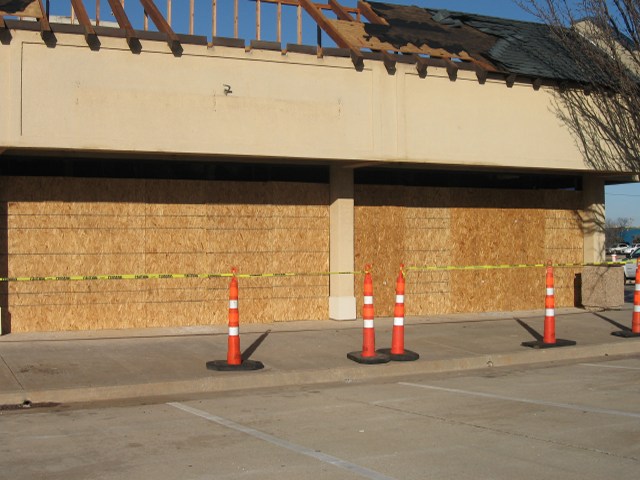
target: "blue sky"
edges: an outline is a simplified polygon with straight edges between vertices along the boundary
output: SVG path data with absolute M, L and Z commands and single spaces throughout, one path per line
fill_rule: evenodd
M 454 11 L 462 11 L 500 17 L 532 21 L 537 19 L 518 6 L 514 0 L 386 0 L 390 3 L 416 5 L 423 7 L 448 9 Z M 606 217 L 612 220 L 622 217 L 632 218 L 633 225 L 640 226 L 640 184 L 606 187 Z M 255 38 L 255 2 L 247 0 L 239 0 L 240 10 L 240 37 L 249 40 Z M 211 0 L 195 0 L 196 11 L 195 18 L 195 34 L 211 36 Z M 233 0 L 218 0 L 218 36 L 233 36 Z M 173 0 L 173 29 L 180 33 L 188 33 L 188 0 Z M 263 40 L 275 40 L 276 10 L 275 5 L 263 4 L 261 18 Z M 284 7 L 282 25 L 283 43 L 296 43 L 296 12 L 294 7 Z M 142 28 L 142 9 L 138 0 L 126 0 L 125 4 L 127 12 L 135 28 Z M 316 44 L 316 30 L 314 22 L 305 14 L 303 25 L 303 44 Z M 69 15 L 69 2 L 51 1 L 52 14 Z M 113 20 L 107 1 L 101 1 L 101 17 L 103 21 Z M 91 17 L 95 17 L 95 2 L 91 0 L 84 0 Z M 156 5 L 165 13 L 167 2 L 164 0 L 156 0 Z M 358 0 L 339 0 L 344 6 L 355 6 Z M 330 41 L 325 35 L 323 43 L 328 46 Z M 567 0 L 572 4 L 576 0 Z

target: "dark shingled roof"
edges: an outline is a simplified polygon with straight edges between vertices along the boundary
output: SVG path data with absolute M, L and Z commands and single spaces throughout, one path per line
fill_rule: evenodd
M 572 81 L 590 83 L 594 80 L 578 63 L 572 60 L 572 55 L 554 35 L 549 26 L 539 23 L 528 22 L 443 10 L 434 10 L 413 6 L 395 5 L 376 2 L 368 2 L 376 13 L 387 21 L 390 25 L 365 24 L 366 32 L 397 47 L 411 43 L 417 46 L 424 45 L 434 48 L 442 48 L 452 53 L 464 51 L 476 58 L 484 58 L 506 73 L 536 78 L 543 78 L 560 81 Z

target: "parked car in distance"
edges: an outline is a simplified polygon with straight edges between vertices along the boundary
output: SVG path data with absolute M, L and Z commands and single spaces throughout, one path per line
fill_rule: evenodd
M 628 244 L 624 242 L 623 242 L 615 244 L 608 249 L 607 253 L 612 254 L 621 254 L 623 253 L 625 249 L 629 247 L 629 244 Z
M 623 250 L 625 251 L 621 252 L 628 256 L 630 256 L 633 252 L 639 248 L 640 248 L 640 243 L 635 243 Z
M 631 255 L 628 263 L 625 263 L 623 269 L 624 267 L 625 284 L 627 280 L 635 280 L 636 276 L 637 268 L 638 258 L 640 258 L 640 249 L 636 249 Z

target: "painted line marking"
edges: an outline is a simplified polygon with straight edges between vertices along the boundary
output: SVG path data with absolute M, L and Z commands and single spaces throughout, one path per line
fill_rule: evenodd
M 506 396 L 481 392 L 471 391 L 420 384 L 403 382 L 399 382 L 400 385 L 447 392 L 492 399 L 497 400 L 502 400 L 537 405 L 553 407 L 586 412 L 636 418 L 640 418 L 640 413 L 626 412 L 572 404 L 528 399 L 524 398 Z
M 171 402 L 166 404 L 168 405 L 194 415 L 205 419 L 231 429 L 238 431 L 280 447 L 284 448 L 299 454 L 305 455 L 320 461 L 351 472 L 366 478 L 373 480 L 397 480 L 393 478 L 361 466 L 321 452 L 316 451 L 300 445 L 295 444 L 271 435 L 237 423 L 225 418 L 217 416 L 201 410 L 193 408 L 177 402 Z
M 607 368 L 621 369 L 630 370 L 640 370 L 640 367 L 630 367 L 611 365 L 595 364 L 587 363 L 583 363 L 579 365 L 586 366 L 594 367 Z

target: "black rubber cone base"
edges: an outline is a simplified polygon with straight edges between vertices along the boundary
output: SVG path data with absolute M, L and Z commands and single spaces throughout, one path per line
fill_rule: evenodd
M 407 350 L 404 350 L 404 353 L 400 354 L 396 354 L 392 353 L 390 348 L 386 348 L 384 349 L 380 349 L 375 352 L 382 354 L 389 355 L 391 361 L 414 361 L 419 359 L 419 354 L 415 352 Z
M 556 339 L 556 343 L 546 343 L 541 340 L 538 341 L 522 342 L 522 346 L 530 347 L 533 348 L 538 349 L 555 348 L 559 347 L 572 346 L 576 345 L 576 341 L 561 339 Z
M 381 354 L 376 352 L 375 356 L 363 356 L 361 352 L 351 352 L 347 354 L 347 358 L 358 363 L 365 364 L 376 364 L 389 363 L 390 359 L 389 355 Z
M 247 371 L 258 370 L 264 368 L 263 363 L 259 361 L 247 360 L 243 361 L 240 365 L 231 365 L 225 360 L 214 360 L 206 363 L 206 368 L 210 370 L 223 371 Z
M 613 335 L 621 337 L 626 338 L 640 337 L 640 333 L 635 333 L 630 330 L 621 330 L 623 331 L 618 331 L 612 332 L 612 336 Z

